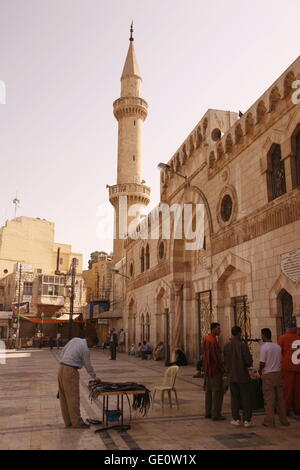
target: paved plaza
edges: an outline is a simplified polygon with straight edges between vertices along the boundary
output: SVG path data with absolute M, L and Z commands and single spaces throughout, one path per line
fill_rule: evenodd
M 180 407 L 166 405 L 163 413 L 158 398 L 145 418 L 134 412 L 130 430 L 121 432 L 112 430 L 94 434 L 95 426 L 85 430 L 75 429 L 65 429 L 61 415 L 59 401 L 56 397 L 57 387 L 58 350 L 40 349 L 18 351 L 8 350 L 6 364 L 0 364 L 1 399 L 0 404 L 0 449 L 63 450 L 178 450 L 275 449 L 300 449 L 300 421 L 290 419 L 291 426 L 287 428 L 279 427 L 272 429 L 262 427 L 263 413 L 255 413 L 254 417 L 255 427 L 249 429 L 232 427 L 229 423 L 230 419 L 230 399 L 228 391 L 225 396 L 223 412 L 228 421 L 214 422 L 204 418 L 204 395 L 202 379 L 192 378 L 196 370 L 191 366 L 181 367 L 176 384 Z M 163 364 L 152 360 L 143 361 L 125 354 L 118 354 L 116 361 L 109 361 L 109 351 L 91 350 L 92 362 L 98 375 L 105 381 L 136 382 L 146 385 L 150 390 L 161 383 L 165 368 Z M 81 408 L 83 418 L 101 419 L 102 415 L 101 401 L 97 404 L 90 402 L 87 386 L 89 377 L 85 370 L 80 370 Z

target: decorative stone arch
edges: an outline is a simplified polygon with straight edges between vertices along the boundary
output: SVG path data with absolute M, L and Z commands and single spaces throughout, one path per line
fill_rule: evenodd
M 211 151 L 209 157 L 209 168 L 213 168 L 215 165 L 216 160 L 214 151 Z
M 287 100 L 289 98 L 293 91 L 292 84 L 296 79 L 296 77 L 293 71 L 292 70 L 288 72 L 284 79 L 284 96 Z
M 229 133 L 226 138 L 225 148 L 225 152 L 228 154 L 232 153 L 233 149 L 233 144 L 234 146 L 233 142 L 232 135 Z
M 136 344 L 137 337 L 136 335 L 136 331 L 137 309 L 137 301 L 134 295 L 134 294 L 131 293 L 128 298 L 127 302 L 128 320 L 128 332 L 127 339 L 128 341 L 127 348 L 131 346 L 131 344 Z
M 196 148 L 199 148 L 201 146 L 203 139 L 201 131 L 201 127 L 199 125 L 196 132 Z
M 260 101 L 258 104 L 256 111 L 257 124 L 260 124 L 264 119 L 267 112 L 267 108 L 264 102 L 265 101 Z
M 171 287 L 168 282 L 163 279 L 162 278 L 159 282 L 155 291 L 155 295 L 154 296 L 156 301 L 162 291 L 164 291 L 166 295 L 166 304 L 165 306 L 167 307 L 170 300 Z
M 266 173 L 269 167 L 269 156 L 275 144 L 282 146 L 283 140 L 283 136 L 281 132 L 278 132 L 273 129 L 269 132 L 269 134 L 261 148 L 261 156 L 260 160 L 261 168 L 261 174 Z
M 246 135 L 250 134 L 250 135 L 252 134 L 254 130 L 254 126 L 255 124 L 253 116 L 251 112 L 247 114 L 245 122 L 245 133 Z
M 216 294 L 217 307 L 224 307 L 224 297 L 223 293 L 222 284 L 233 272 L 233 271 L 238 270 L 245 274 L 247 278 L 247 282 L 245 288 L 245 292 L 248 298 L 249 303 L 253 301 L 252 276 L 252 270 L 250 262 L 232 253 L 228 253 L 228 254 L 223 260 L 220 264 L 215 271 L 213 275 L 213 288 Z
M 217 146 L 217 155 L 218 159 L 221 159 L 224 155 L 224 149 L 222 143 L 223 142 L 219 142 Z
M 270 292 L 269 296 L 270 314 L 271 317 L 280 317 L 282 313 L 281 306 L 279 302 L 280 298 L 280 295 L 283 290 L 289 293 L 293 298 L 294 311 L 294 315 L 300 317 L 300 286 L 294 283 L 290 280 L 282 273 L 281 273 L 274 284 Z
M 241 124 L 237 124 L 237 126 L 235 128 L 235 143 L 238 145 L 243 143 L 244 136 Z
M 207 217 L 209 230 L 209 235 L 210 237 L 213 233 L 213 224 L 212 217 L 208 201 L 204 193 L 201 189 L 196 186 L 190 186 L 187 190 L 189 194 L 184 196 L 186 200 L 188 197 L 188 202 L 195 204 L 198 204 L 203 203 L 205 207 L 205 216 Z
M 269 111 L 272 112 L 276 110 L 278 104 L 281 99 L 281 95 L 277 86 L 276 86 L 272 88 L 272 89 L 269 96 Z
M 133 313 L 136 317 L 136 311 L 135 313 L 131 312 L 130 311 L 131 306 L 135 304 L 136 305 L 137 305 L 137 301 L 135 295 L 132 293 L 130 293 L 127 300 L 127 306 L 128 316 L 133 315 Z

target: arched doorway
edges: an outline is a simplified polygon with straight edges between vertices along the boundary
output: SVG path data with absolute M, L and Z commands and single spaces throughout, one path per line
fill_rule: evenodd
M 136 345 L 136 304 L 133 298 L 130 302 L 129 305 L 128 326 L 128 347 L 129 349 L 132 344 Z
M 289 322 L 296 321 L 295 316 L 293 316 L 293 298 L 284 288 L 280 293 L 278 297 L 278 304 L 279 310 L 281 313 L 281 334 L 284 334 L 286 329 Z
M 160 341 L 164 341 L 165 337 L 165 320 L 164 316 L 165 302 L 165 297 L 166 291 L 162 288 L 161 288 L 157 297 L 157 303 L 156 324 L 156 343 L 157 345 Z

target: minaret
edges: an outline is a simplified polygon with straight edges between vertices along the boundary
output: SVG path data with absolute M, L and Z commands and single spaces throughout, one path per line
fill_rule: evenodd
M 120 210 L 120 205 L 124 206 L 125 196 L 127 197 L 127 213 L 132 204 L 140 204 L 145 207 L 150 202 L 150 188 L 144 185 L 142 173 L 143 155 L 143 123 L 147 116 L 148 103 L 141 96 L 141 86 L 142 80 L 134 48 L 133 25 L 131 25 L 130 34 L 130 43 L 121 79 L 121 97 L 113 103 L 114 115 L 118 122 L 118 154 L 117 177 L 117 184 L 109 188 L 109 199 L 115 210 L 114 263 L 118 262 L 122 257 L 122 253 L 123 241 L 128 232 L 122 233 L 125 219 L 128 225 L 139 214 L 134 214 L 129 217 Z

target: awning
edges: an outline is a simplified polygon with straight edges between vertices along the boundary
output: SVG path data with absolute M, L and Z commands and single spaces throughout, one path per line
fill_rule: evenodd
M 0 320 L 4 320 L 11 319 L 13 314 L 13 312 L 11 311 L 0 311 Z
M 64 323 L 69 322 L 70 318 L 70 315 L 66 314 L 65 314 L 58 318 L 54 317 L 42 317 L 44 318 L 38 317 L 29 317 L 22 315 L 19 316 L 24 319 L 33 323 L 40 324 L 53 324 Z M 76 319 L 80 316 L 77 314 L 78 315 L 73 315 L 73 321 L 77 323 L 84 323 L 81 321 Z
M 119 313 L 111 311 L 107 311 L 107 312 L 98 313 L 93 315 L 93 319 L 120 319 L 123 317 Z

